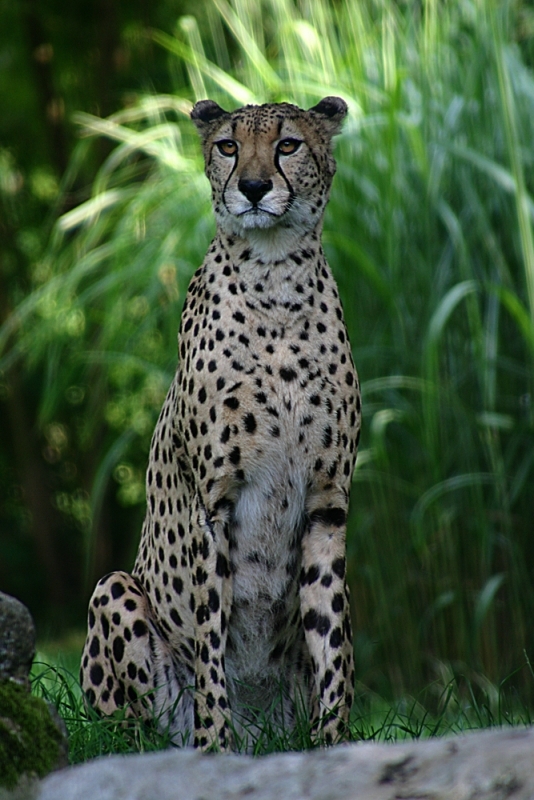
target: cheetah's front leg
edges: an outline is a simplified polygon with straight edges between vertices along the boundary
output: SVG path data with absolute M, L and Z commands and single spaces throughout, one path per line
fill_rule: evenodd
M 353 665 L 352 636 L 349 607 L 349 594 L 345 579 L 346 562 L 345 555 L 346 511 L 346 499 L 339 503 L 339 496 L 333 504 L 330 497 L 329 502 L 313 509 L 310 514 L 310 525 L 304 536 L 302 546 L 302 566 L 300 596 L 301 600 L 301 612 L 307 645 L 311 656 L 314 678 L 313 707 L 313 726 L 328 745 L 345 735 L 353 697 L 354 674 Z
M 225 653 L 228 621 L 232 602 L 232 586 L 229 562 L 229 548 L 228 525 L 223 514 L 215 513 L 209 514 L 199 501 L 196 510 L 192 512 L 193 528 L 191 541 L 192 565 L 192 581 L 197 590 L 192 610 L 195 617 L 195 638 L 196 642 L 195 661 L 194 746 L 204 750 L 214 746 L 223 751 L 230 750 L 229 709 L 225 673 Z

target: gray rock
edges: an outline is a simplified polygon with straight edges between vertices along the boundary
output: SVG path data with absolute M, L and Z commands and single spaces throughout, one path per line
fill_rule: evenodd
M 68 763 L 68 745 L 65 725 L 52 705 L 30 694 L 29 674 L 35 652 L 35 627 L 30 613 L 26 607 L 13 597 L 0 592 L 0 799 L 21 800 L 34 796 L 39 788 L 34 776 L 45 776 L 50 770 L 65 767 Z
M 11 679 L 22 685 L 28 686 L 28 677 L 35 652 L 35 627 L 30 612 L 21 602 L 6 594 L 0 592 L 0 682 Z
M 101 758 L 48 776 L 42 783 L 36 800 L 240 800 L 384 800 L 423 798 L 427 800 L 525 800 L 534 798 L 534 729 L 509 729 L 479 732 L 456 737 L 390 745 L 368 743 L 340 746 L 321 751 L 279 754 L 260 758 L 234 755 L 207 756 L 191 750 L 176 750 L 140 755 Z

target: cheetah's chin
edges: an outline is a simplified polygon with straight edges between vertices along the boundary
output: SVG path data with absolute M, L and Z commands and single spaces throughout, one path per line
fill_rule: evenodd
M 279 223 L 281 216 L 265 210 L 257 208 L 253 208 L 235 216 L 236 217 L 244 230 L 262 229 L 266 229 L 274 227 Z

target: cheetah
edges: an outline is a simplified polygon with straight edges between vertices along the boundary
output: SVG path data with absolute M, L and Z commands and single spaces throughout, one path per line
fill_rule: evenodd
M 183 309 L 179 334 L 179 365 L 158 420 L 152 440 L 146 479 L 147 511 L 133 573 L 115 572 L 99 580 L 89 605 L 87 639 L 82 657 L 81 682 L 88 702 L 105 715 L 125 706 L 127 714 L 157 721 L 159 727 L 202 749 L 231 750 L 237 732 L 258 730 L 260 716 L 272 712 L 278 725 L 292 727 L 300 697 L 304 699 L 316 738 L 326 745 L 344 737 L 353 696 L 354 676 L 345 551 L 347 508 L 360 431 L 360 393 L 337 288 L 321 246 L 323 216 L 336 166 L 332 153 L 332 138 L 340 129 L 348 108 L 342 99 L 328 96 L 307 111 L 289 103 L 249 105 L 228 113 L 210 99 L 197 102 L 190 115 L 200 135 L 218 229 L 203 263 L 191 279 Z

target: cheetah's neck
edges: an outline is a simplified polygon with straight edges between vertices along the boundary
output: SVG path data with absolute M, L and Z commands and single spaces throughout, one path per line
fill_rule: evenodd
M 219 228 L 218 235 L 237 261 L 241 261 L 240 254 L 244 251 L 249 251 L 249 256 L 247 260 L 258 260 L 266 264 L 280 264 L 286 261 L 291 255 L 308 246 L 311 241 L 320 246 L 322 227 L 322 219 L 313 230 L 303 226 L 284 227 L 280 225 L 269 228 L 252 228 L 241 234 L 231 233 L 229 234 Z

